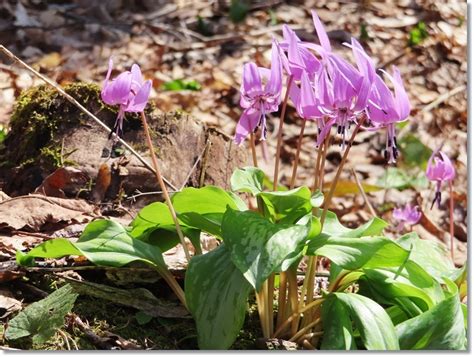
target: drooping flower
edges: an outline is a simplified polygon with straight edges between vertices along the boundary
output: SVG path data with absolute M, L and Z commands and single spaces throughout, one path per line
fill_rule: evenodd
M 396 230 L 400 231 L 404 228 L 405 224 L 413 225 L 417 223 L 421 217 L 421 213 L 418 206 L 412 206 L 408 203 L 402 208 L 397 208 L 393 210 L 392 215 L 395 220 L 399 222 Z
M 117 135 L 122 134 L 123 124 L 123 120 L 126 112 L 142 112 L 146 106 L 150 93 L 152 84 L 151 80 L 144 81 L 140 68 L 137 64 L 133 64 L 130 71 L 125 71 L 112 80 L 110 78 L 113 67 L 113 61 L 109 58 L 109 65 L 107 74 L 101 92 L 101 98 L 106 104 L 113 105 L 119 105 L 119 112 L 113 129 Z
M 251 62 L 245 64 L 243 70 L 243 82 L 241 88 L 241 94 L 240 105 L 244 110 L 237 125 L 234 140 L 237 144 L 241 144 L 250 133 L 256 131 L 258 127 L 261 127 L 261 140 L 266 140 L 266 114 L 272 112 L 278 111 L 278 108 L 281 101 L 282 79 L 282 65 L 278 47 L 275 40 L 272 45 L 271 56 L 271 69 L 262 68 Z M 262 79 L 266 80 L 265 86 L 263 86 Z
M 400 73 L 397 67 L 392 66 L 393 76 L 384 71 L 383 72 L 389 79 L 392 83 L 394 88 L 394 93 L 389 89 L 385 83 L 379 76 L 375 76 L 374 84 L 369 99 L 367 110 L 369 118 L 376 128 L 386 127 L 387 133 L 385 157 L 389 163 L 395 163 L 398 156 L 397 144 L 395 130 L 395 124 L 407 120 L 410 113 L 411 108 L 408 96 L 403 84 Z
M 433 199 L 431 209 L 434 205 L 436 201 L 439 209 L 441 200 L 441 184 L 444 182 L 449 182 L 453 180 L 455 176 L 455 169 L 448 156 L 444 153 L 438 149 L 433 152 L 428 162 L 426 173 L 427 178 L 432 181 L 436 181 L 436 191 L 434 201 Z

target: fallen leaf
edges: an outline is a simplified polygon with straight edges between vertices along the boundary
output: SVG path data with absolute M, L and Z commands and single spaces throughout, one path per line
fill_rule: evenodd
M 22 306 L 21 302 L 13 297 L 11 293 L 7 290 L 2 289 L 1 291 L 0 289 L 0 319 L 2 319 L 17 311 L 21 310 Z
M 73 167 L 69 167 L 61 167 L 45 178 L 41 185 L 35 189 L 35 193 L 43 194 L 47 196 L 65 198 L 64 188 L 69 185 L 74 184 L 83 185 L 87 182 L 88 178 L 86 174 L 79 170 Z
M 25 229 L 35 231 L 39 231 L 47 224 L 55 224 L 59 223 L 64 224 L 88 222 L 95 216 L 95 207 L 80 199 L 65 199 L 53 197 L 47 197 L 40 195 L 29 195 L 27 196 L 20 196 L 4 201 L 0 202 L 0 229 L 17 230 L 21 230 Z
M 356 183 L 351 181 L 339 180 L 337 184 L 334 192 L 334 196 L 338 197 L 347 195 L 352 194 L 359 194 L 360 192 Z M 380 191 L 382 187 L 374 185 L 366 184 L 362 183 L 362 187 L 364 188 L 365 193 Z M 326 182 L 323 187 L 323 191 L 326 195 L 331 186 L 332 182 Z

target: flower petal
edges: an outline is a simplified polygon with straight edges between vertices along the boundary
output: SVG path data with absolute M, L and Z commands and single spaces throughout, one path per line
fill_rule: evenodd
M 329 39 L 327 34 L 315 10 L 311 10 L 314 26 L 316 31 L 320 42 L 322 47 L 328 52 L 331 52 L 331 47 Z
M 141 87 L 138 92 L 133 98 L 130 103 L 126 106 L 125 111 L 130 112 L 142 112 L 145 108 L 148 102 L 152 84 L 152 80 L 147 80 Z
M 245 110 L 242 114 L 238 123 L 236 127 L 236 131 L 234 139 L 234 142 L 239 145 L 243 142 L 250 133 L 254 131 L 258 124 L 261 114 L 258 110 L 251 108 Z

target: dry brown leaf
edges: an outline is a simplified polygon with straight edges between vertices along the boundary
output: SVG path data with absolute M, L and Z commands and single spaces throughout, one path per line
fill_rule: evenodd
M 17 230 L 25 229 L 35 231 L 40 231 L 44 226 L 58 223 L 65 224 L 86 222 L 95 216 L 95 207 L 80 199 L 66 199 L 51 197 L 47 197 L 40 195 L 30 195 L 28 196 L 21 196 L 0 202 L 0 229 Z
M 40 186 L 36 188 L 35 193 L 43 194 L 47 196 L 58 197 L 64 198 L 65 196 L 64 190 L 66 186 L 73 184 L 77 184 L 82 185 L 86 183 L 88 178 L 82 171 L 77 169 L 73 167 L 60 167 L 50 175 L 46 177 Z
M 19 311 L 22 307 L 22 303 L 18 300 L 13 297 L 10 291 L 1 288 L 0 293 L 0 319 L 2 319 L 15 312 Z

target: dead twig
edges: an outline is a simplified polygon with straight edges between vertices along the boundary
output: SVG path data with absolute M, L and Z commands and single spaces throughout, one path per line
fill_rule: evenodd
M 377 214 L 374 209 L 370 202 L 360 181 L 354 168 L 351 168 L 351 171 L 355 179 L 356 183 L 357 186 L 363 198 L 365 203 L 373 217 L 377 217 Z

